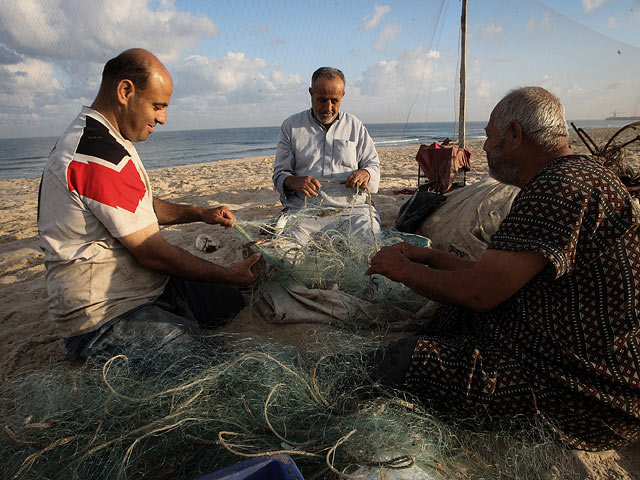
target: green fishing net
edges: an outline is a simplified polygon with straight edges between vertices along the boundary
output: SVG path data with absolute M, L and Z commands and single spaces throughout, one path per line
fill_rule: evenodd
M 123 354 L 95 360 L 80 367 L 65 363 L 5 381 L 1 391 L 1 477 L 9 479 L 191 479 L 252 457 L 287 453 L 297 463 L 306 480 L 341 478 L 392 478 L 393 471 L 412 471 L 415 478 L 505 478 L 522 479 L 571 478 L 573 456 L 548 435 L 546 428 L 530 421 L 513 419 L 490 432 L 469 428 L 474 419 L 443 419 L 405 393 L 382 387 L 371 374 L 373 354 L 381 345 L 370 339 L 377 335 L 359 335 L 345 327 L 317 334 L 298 346 L 218 335 L 196 339 L 187 354 L 165 348 L 145 356 Z M 425 299 L 403 286 L 381 277 L 364 275 L 372 255 L 382 246 L 406 240 L 427 247 L 428 239 L 390 231 L 378 239 L 355 238 L 333 228 L 322 232 L 305 245 L 289 242 L 276 222 L 239 222 L 237 229 L 251 251 L 259 250 L 264 256 L 260 287 L 303 285 L 307 288 L 340 291 L 373 305 L 378 323 L 368 318 L 361 331 L 375 330 L 393 321 L 398 311 L 415 313 L 425 306 Z
M 438 419 L 408 395 L 381 388 L 369 375 L 369 359 L 377 346 L 353 335 L 333 334 L 314 338 L 306 348 L 216 337 L 200 341 L 187 356 L 166 350 L 132 362 L 125 354 L 79 367 L 59 365 L 5 382 L 2 388 L 2 478 L 59 479 L 115 478 L 124 479 L 153 478 L 191 479 L 254 456 L 284 453 L 294 458 L 305 478 L 361 478 L 371 472 L 382 474 L 409 467 L 420 471 L 423 478 L 564 478 L 571 470 L 571 456 L 538 426 L 517 429 L 517 433 L 475 432 Z

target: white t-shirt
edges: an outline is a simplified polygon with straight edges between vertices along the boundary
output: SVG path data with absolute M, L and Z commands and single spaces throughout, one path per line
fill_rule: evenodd
M 141 267 L 132 255 L 117 239 L 157 222 L 149 179 L 132 143 L 122 137 L 101 114 L 84 106 L 82 111 L 58 141 L 50 155 L 44 170 L 41 185 L 38 223 L 41 247 L 44 251 L 49 299 L 49 309 L 65 338 L 93 331 L 109 320 L 138 306 L 156 299 L 163 292 L 168 276 Z

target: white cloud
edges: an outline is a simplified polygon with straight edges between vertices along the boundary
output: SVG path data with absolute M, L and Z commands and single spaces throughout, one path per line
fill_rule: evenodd
M 165 62 L 173 77 L 175 88 L 170 107 L 170 125 L 182 128 L 203 128 L 202 121 L 216 121 L 218 125 L 276 124 L 282 121 L 283 111 L 292 112 L 305 107 L 308 99 L 307 87 L 298 74 L 286 74 L 262 58 L 252 58 L 241 52 L 233 51 L 219 57 L 182 54 L 203 38 L 218 34 L 218 28 L 212 20 L 176 10 L 173 0 L 104 0 L 96 3 L 83 0 L 15 1 L 0 0 L 0 122 L 5 136 L 20 135 L 27 128 L 34 129 L 34 135 L 57 135 L 67 126 L 82 104 L 89 104 L 96 95 L 104 62 L 124 49 L 136 46 L 149 49 Z M 269 27 L 260 30 L 268 34 Z M 9 117 L 17 128 L 9 124 Z
M 583 8 L 586 13 L 591 13 L 591 12 L 600 8 L 610 2 L 610 0 L 582 0 L 582 2 Z
M 218 94 L 226 94 L 238 88 L 245 83 L 246 79 L 255 76 L 267 66 L 267 62 L 261 58 L 247 59 L 244 53 L 236 52 L 228 52 L 224 57 L 218 58 L 205 57 L 200 55 L 189 55 L 183 63 L 172 71 L 176 79 L 176 91 L 180 90 L 199 93 L 208 92 Z
M 192 55 L 174 74 L 176 88 L 170 109 L 168 124 L 171 128 L 178 124 L 181 129 L 190 128 L 203 128 L 203 122 L 210 126 L 241 127 L 249 125 L 278 125 L 290 114 L 306 108 L 309 98 L 307 85 L 298 74 L 286 74 L 261 59 L 251 59 L 240 53 L 229 52 L 225 57 L 216 59 Z
M 585 92 L 584 88 L 581 85 L 577 84 L 573 84 L 567 89 L 566 94 L 568 97 L 579 96 L 583 95 Z
M 471 58 L 467 65 L 467 71 L 468 75 L 472 76 L 484 71 L 492 66 L 494 59 L 484 58 Z
M 18 63 L 0 66 L 0 104 L 3 110 L 16 107 L 20 109 L 41 107 L 52 101 L 63 89 L 56 77 L 53 66 L 49 63 L 35 59 L 26 59 Z
M 544 88 L 559 96 L 560 94 L 557 87 L 558 83 L 555 77 L 548 74 L 541 75 L 539 82 L 535 82 L 536 85 Z
M 527 23 L 527 31 L 531 32 L 535 31 L 535 27 L 536 21 L 534 17 L 532 17 L 534 16 L 530 17 Z
M 454 110 L 454 90 L 457 84 L 455 62 L 440 62 L 441 53 L 437 50 L 429 50 L 422 45 L 413 49 L 404 51 L 398 55 L 368 65 L 360 76 L 347 84 L 347 92 L 342 108 L 356 115 L 366 123 L 376 123 L 416 121 L 420 122 L 445 118 L 452 115 Z
M 496 82 L 492 82 L 487 80 L 482 80 L 474 85 L 473 86 L 472 91 L 473 96 L 481 98 L 488 98 L 492 96 L 493 91 L 497 84 Z
M 395 24 L 391 24 L 384 27 L 379 33 L 377 41 L 373 42 L 373 46 L 375 50 L 380 51 L 384 49 L 385 44 L 389 41 L 395 39 L 401 31 L 401 27 Z
M 616 16 L 609 16 L 608 19 L 607 24 L 609 29 L 617 29 L 619 25 L 618 21 Z
M 548 12 L 544 12 L 543 18 L 541 22 L 540 23 L 540 29 L 543 30 L 547 30 L 551 25 L 550 16 Z
M 387 5 L 380 5 L 376 4 L 374 7 L 374 11 L 368 14 L 363 18 L 364 24 L 357 30 L 364 31 L 372 29 L 378 26 L 383 17 L 391 10 L 391 7 Z
M 528 32 L 543 31 L 549 29 L 551 26 L 550 16 L 548 12 L 544 12 L 541 20 L 539 22 L 534 16 L 530 17 L 527 23 L 527 28 L 526 28 Z
M 261 58 L 249 58 L 242 52 L 228 52 L 224 57 L 216 58 L 193 55 L 186 58 L 184 62 L 172 69 L 175 88 L 171 109 L 187 112 L 192 116 L 206 118 L 210 116 L 219 119 L 234 117 L 236 122 L 243 118 L 248 124 L 276 124 L 282 121 L 282 111 L 289 112 L 300 107 L 295 104 L 308 96 L 306 85 L 298 74 L 287 74 L 279 70 Z M 189 119 L 181 118 L 178 114 L 179 123 L 189 125 Z
M 398 101 L 404 94 L 413 93 L 422 86 L 421 83 L 425 78 L 429 78 L 440 55 L 439 51 L 431 50 L 425 53 L 422 45 L 413 50 L 404 52 L 394 59 L 381 61 L 367 68 L 362 77 L 355 82 L 361 94 L 371 96 L 379 96 L 386 99 L 392 103 Z
M 500 25 L 498 25 L 492 21 L 485 27 L 480 31 L 480 37 L 487 39 L 497 39 L 502 38 L 503 31 L 503 27 Z
M 194 46 L 200 38 L 216 35 L 219 29 L 210 19 L 177 10 L 173 0 L 103 0 L 96 2 L 81 0 L 0 0 L 0 117 L 11 111 L 17 123 L 27 122 L 31 125 L 39 119 L 45 135 L 60 132 L 73 117 L 65 115 L 69 110 L 77 111 L 80 105 L 89 103 L 96 95 L 104 62 L 127 48 L 135 46 L 149 49 L 165 62 L 177 62 L 183 51 Z M 2 126 L 8 132 L 15 128 L 3 121 Z
M 102 62 L 117 53 L 133 46 L 148 48 L 165 61 L 177 60 L 180 51 L 192 47 L 201 38 L 218 34 L 218 27 L 208 18 L 178 11 L 171 0 L 162 2 L 154 9 L 150 0 L 103 0 L 96 2 L 81 0 L 21 0 L 17 1 L 5 1 L 0 11 L 0 41 L 7 47 L 23 55 L 54 59 L 60 58 Z
M 511 66 L 503 66 L 509 64 L 516 65 L 519 60 L 519 57 L 489 57 L 487 58 L 472 58 L 467 66 L 467 73 L 468 77 L 478 75 L 484 72 L 489 72 L 495 71 L 498 66 L 501 70 L 507 68 L 505 69 L 514 68 Z
M 0 126 L 5 136 L 46 136 L 59 134 L 78 112 L 80 107 L 85 101 L 70 102 L 64 95 L 64 89 L 56 77 L 54 68 L 52 64 L 36 59 L 29 58 L 7 65 L 0 65 Z

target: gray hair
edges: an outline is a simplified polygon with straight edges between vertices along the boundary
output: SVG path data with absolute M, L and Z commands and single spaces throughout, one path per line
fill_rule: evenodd
M 330 79 L 337 77 L 341 79 L 343 83 L 346 87 L 346 82 L 345 77 L 342 71 L 336 68 L 330 67 L 320 67 L 313 73 L 311 83 L 312 89 L 316 81 L 320 76 Z
M 550 151 L 566 143 L 568 139 L 568 129 L 565 117 L 565 111 L 564 107 L 558 98 L 542 87 L 529 86 L 510 91 L 494 108 L 494 124 L 502 136 L 505 134 L 511 121 L 517 121 L 521 124 L 523 131 L 534 143 L 545 151 Z

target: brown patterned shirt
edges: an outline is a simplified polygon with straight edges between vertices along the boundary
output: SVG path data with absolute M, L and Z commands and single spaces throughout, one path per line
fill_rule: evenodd
M 555 159 L 524 187 L 513 203 L 511 210 L 492 239 L 488 248 L 515 251 L 529 250 L 542 253 L 550 262 L 546 268 L 492 315 L 493 325 L 491 336 L 496 343 L 507 348 L 514 356 L 572 390 L 606 403 L 640 419 L 640 238 L 638 230 L 640 223 L 639 207 L 615 174 L 590 157 L 574 155 Z

